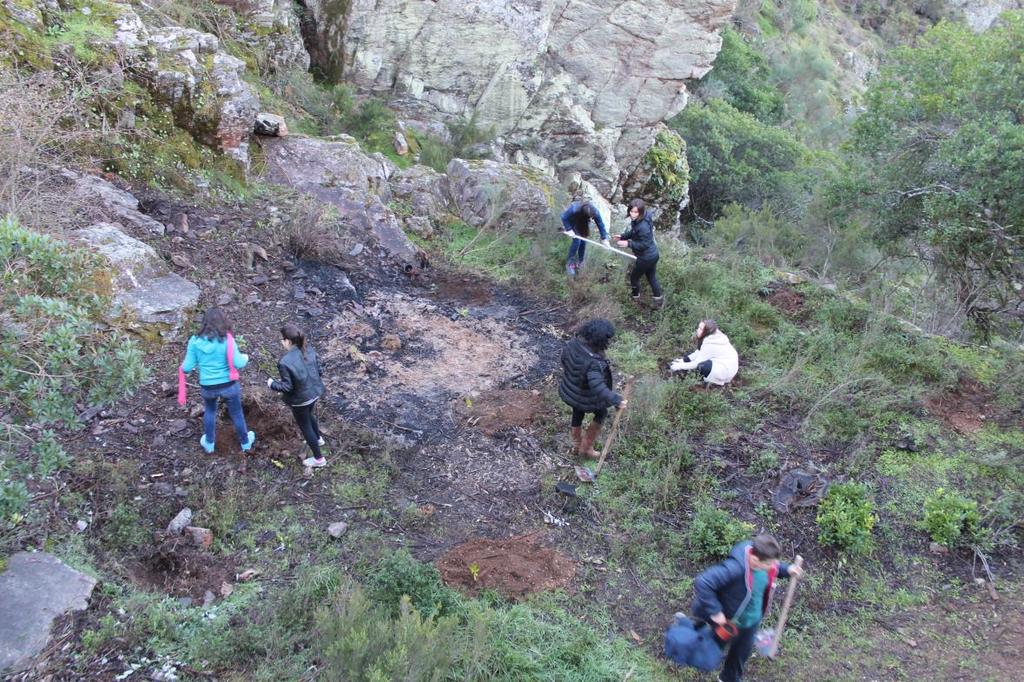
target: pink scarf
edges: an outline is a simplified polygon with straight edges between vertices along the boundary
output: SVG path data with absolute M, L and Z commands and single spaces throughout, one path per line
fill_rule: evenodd
M 229 378 L 233 381 L 240 379 L 240 375 L 234 364 L 233 357 L 234 340 L 232 335 L 229 331 L 226 336 L 227 350 L 227 361 L 229 369 Z M 186 404 L 187 396 L 187 386 L 185 373 L 182 367 L 179 365 L 178 374 L 178 403 L 183 406 Z

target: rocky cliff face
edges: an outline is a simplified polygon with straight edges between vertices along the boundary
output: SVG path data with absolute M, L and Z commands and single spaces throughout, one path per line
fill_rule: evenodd
M 496 129 L 508 159 L 541 165 L 547 160 L 562 178 L 578 171 L 608 196 L 620 195 L 622 182 L 651 144 L 658 123 L 680 111 L 687 102 L 686 80 L 701 77 L 709 70 L 721 44 L 717 31 L 732 13 L 736 0 L 472 0 L 438 0 L 427 2 L 407 0 L 305 0 L 307 45 L 313 42 L 324 50 L 311 50 L 313 61 L 324 73 L 343 74 L 345 80 L 391 100 L 409 120 L 426 122 L 475 116 L 478 124 Z

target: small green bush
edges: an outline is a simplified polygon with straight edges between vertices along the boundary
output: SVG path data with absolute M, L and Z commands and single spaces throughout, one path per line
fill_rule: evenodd
M 324 646 L 324 672 L 327 679 L 374 682 L 389 680 L 407 680 L 419 682 L 438 682 L 444 679 L 465 645 L 463 641 L 464 633 L 458 632 L 458 620 L 453 617 L 423 617 L 412 607 L 409 596 L 401 597 L 394 620 L 389 616 L 387 610 L 374 603 L 357 587 L 351 585 L 338 591 L 330 608 L 322 611 L 318 617 L 318 630 Z
M 724 558 L 736 543 L 750 536 L 755 528 L 751 524 L 734 519 L 728 512 L 709 506 L 701 506 L 696 510 L 688 532 L 688 542 L 695 559 L 699 560 Z
M 819 541 L 823 544 L 837 547 L 852 554 L 867 554 L 873 547 L 872 530 L 877 519 L 868 487 L 861 483 L 848 482 L 833 484 L 819 507 L 817 518 L 819 529 Z
M 7 521 L 13 520 L 16 516 L 22 514 L 29 501 L 29 493 L 23 481 L 12 479 L 0 480 L 0 520 Z
M 84 250 L 69 247 L 65 242 L 26 229 L 10 218 L 0 220 L 0 317 L 5 322 L 0 330 L 0 388 L 14 408 L 15 419 L 43 424 L 58 423 L 74 427 L 79 401 L 95 405 L 108 404 L 132 391 L 148 375 L 136 343 L 100 323 L 109 301 L 109 275 L 100 258 Z
M 925 499 L 923 516 L 920 523 L 921 527 L 928 532 L 932 540 L 946 547 L 952 547 L 964 540 L 969 541 L 977 534 L 981 520 L 977 502 L 952 491 L 939 487 Z
M 57 471 L 64 469 L 72 463 L 72 457 L 65 451 L 57 440 L 53 431 L 46 429 L 31 450 L 36 457 L 36 471 L 39 476 L 46 477 Z
M 391 554 L 382 559 L 370 574 L 368 582 L 375 600 L 388 606 L 397 616 L 403 597 L 407 596 L 416 610 L 428 618 L 462 612 L 463 607 L 457 595 L 443 584 L 438 571 L 432 564 L 417 561 L 406 551 L 402 550 Z

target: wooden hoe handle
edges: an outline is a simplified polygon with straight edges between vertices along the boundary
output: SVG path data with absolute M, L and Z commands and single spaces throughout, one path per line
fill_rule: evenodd
M 776 657 L 791 605 L 793 600 L 796 587 L 799 578 L 794 576 L 789 578 L 789 584 L 779 618 L 776 631 L 768 657 L 772 659 Z M 802 556 L 798 555 L 792 565 L 802 568 L 803 561 Z
M 630 398 L 634 382 L 634 377 L 627 378 L 627 383 L 623 393 L 623 400 L 627 402 L 626 408 L 621 409 L 617 409 L 609 436 L 604 445 L 598 462 L 594 471 L 594 478 L 598 475 L 602 468 L 617 433 L 620 421 L 623 414 L 628 407 L 628 402 Z

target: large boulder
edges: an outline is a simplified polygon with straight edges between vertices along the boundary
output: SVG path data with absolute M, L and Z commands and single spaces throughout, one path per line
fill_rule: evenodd
M 219 42 L 215 35 L 181 27 L 147 28 L 129 5 L 118 4 L 119 16 L 114 20 L 115 30 L 112 47 L 119 51 L 128 67 L 127 72 L 147 88 L 156 101 L 170 107 L 178 125 L 187 130 L 198 140 L 231 156 L 247 167 L 249 140 L 259 108 L 259 100 L 252 88 L 242 78 L 245 68 L 244 62 L 220 50 Z
M 16 672 L 30 664 L 33 658 L 43 650 L 50 638 L 50 630 L 54 620 L 65 613 L 85 609 L 97 580 L 69 567 L 51 554 L 20 552 L 10 557 L 6 563 L 6 569 L 0 576 L 0 673 Z
M 414 232 L 423 237 L 430 237 L 438 229 L 455 217 L 455 211 L 450 195 L 448 177 L 426 166 L 414 165 L 407 169 L 400 170 L 390 177 L 389 184 L 393 196 L 392 207 L 403 221 L 407 230 Z
M 556 228 L 558 217 L 558 205 L 564 198 L 555 179 L 532 167 L 486 160 L 474 160 L 452 159 L 447 168 L 448 182 L 453 204 L 460 218 L 468 224 L 477 227 L 484 226 L 528 232 L 539 232 Z
M 89 220 L 96 222 L 102 221 L 122 224 L 131 228 L 138 233 L 156 235 L 164 234 L 165 229 L 164 225 L 139 211 L 139 202 L 136 197 L 98 176 L 77 173 L 69 169 L 61 170 L 62 177 L 71 182 L 71 191 Z
M 391 255 L 408 262 L 414 262 L 417 251 L 404 232 L 398 217 L 388 205 L 393 199 L 388 180 L 398 169 L 382 154 L 365 155 L 354 139 L 346 135 L 322 139 L 295 135 L 283 138 L 265 138 L 262 144 L 266 157 L 264 179 L 269 182 L 293 188 L 334 206 L 342 220 L 377 240 Z
M 272 73 L 293 69 L 308 70 L 310 62 L 310 57 L 304 45 L 300 27 L 300 18 L 296 11 L 296 3 L 292 0 L 255 0 L 247 5 L 243 4 L 238 5 L 236 11 L 242 13 L 247 20 L 244 27 L 244 39 L 256 48 L 262 67 Z
M 351 0 L 343 4 L 324 0 L 305 0 L 315 39 L 323 50 L 311 50 L 313 63 L 330 76 L 342 73 L 362 90 L 388 97 L 407 120 L 476 118 L 478 125 L 495 128 L 510 155 L 524 147 L 557 163 L 559 177 L 578 170 L 609 197 L 621 179 L 622 169 L 632 167 L 654 139 L 654 125 L 673 116 L 686 105 L 686 82 L 707 74 L 722 43 L 717 30 L 729 20 L 737 0 L 595 0 L 569 3 L 552 0 L 438 0 L 429 3 L 403 0 Z
M 151 246 L 126 234 L 116 225 L 109 223 L 97 223 L 72 233 L 77 240 L 106 258 L 111 266 L 113 292 L 113 306 L 108 315 L 110 319 L 147 338 L 165 337 L 174 338 L 181 329 L 189 314 L 198 304 L 200 290 L 196 285 L 172 272 Z

